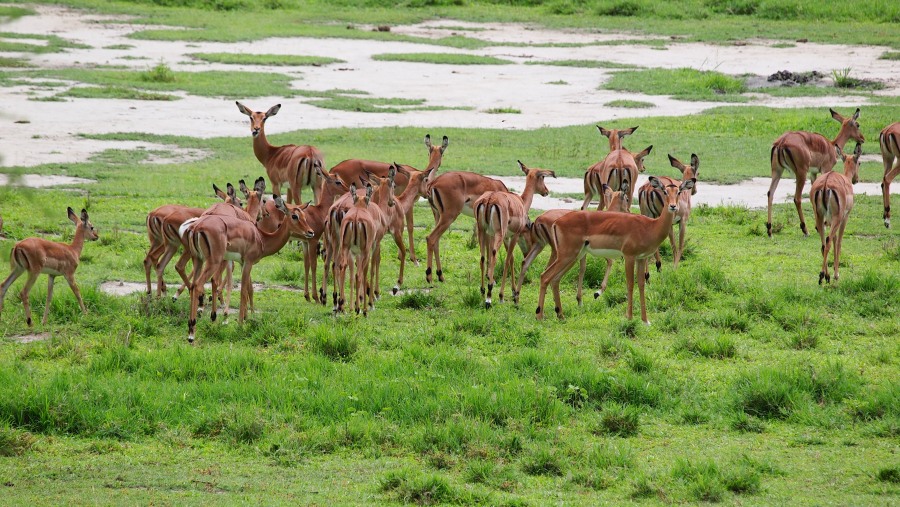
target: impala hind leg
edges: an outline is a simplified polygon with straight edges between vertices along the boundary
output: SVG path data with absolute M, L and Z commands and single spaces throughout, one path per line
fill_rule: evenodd
M 155 268 L 159 261 L 161 253 L 164 251 L 165 247 L 162 243 L 157 245 L 152 245 L 143 262 L 146 278 L 146 292 L 147 296 L 152 295 L 151 276 L 151 271 Z M 157 283 L 157 295 L 158 297 L 160 292 L 159 283 Z
M 432 275 L 432 257 L 434 257 L 437 277 L 440 282 L 444 282 L 440 253 L 440 238 L 448 229 L 459 213 L 452 214 L 450 210 L 446 210 L 439 217 L 432 232 L 426 237 L 427 255 L 426 282 L 430 284 L 433 282 Z
M 27 270 L 17 264 L 13 263 L 13 269 L 4 282 L 0 286 L 0 315 L 2 315 L 3 306 L 6 294 L 11 285 Z
M 846 223 L 846 218 L 837 229 L 833 242 L 835 243 L 834 248 L 833 277 L 836 283 L 839 278 L 840 257 L 841 253 L 844 230 Z
M 507 249 L 501 281 L 499 296 L 500 302 L 503 302 L 504 296 L 505 285 L 508 274 L 510 278 L 511 288 L 514 295 L 517 294 L 516 286 L 515 283 L 516 281 L 514 269 L 514 254 L 519 235 L 515 233 L 509 241 L 509 245 L 507 245 Z
M 773 167 L 772 172 L 772 179 L 769 190 L 767 193 L 767 220 L 766 225 L 768 238 L 772 238 L 772 215 L 774 195 L 782 175 L 782 171 Z
M 409 259 L 415 266 L 419 267 L 419 262 L 416 255 L 415 250 L 414 236 L 413 207 L 411 207 L 407 212 L 405 219 L 405 223 L 408 232 L 409 246 L 408 248 L 409 252 Z M 402 243 L 402 236 L 401 241 Z
M 48 283 L 47 298 L 46 302 L 43 316 L 42 321 L 42 325 L 46 326 L 48 320 L 49 312 L 51 305 L 53 289 L 54 288 L 55 276 L 53 275 L 48 275 Z
M 886 229 L 890 227 L 890 187 L 891 183 L 900 171 L 900 158 L 896 159 L 892 153 L 888 152 L 882 154 L 884 166 L 884 175 L 881 185 L 883 197 L 884 212 L 883 217 Z M 894 165 L 895 159 L 897 163 Z
M 23 288 L 20 294 L 23 304 L 25 310 L 26 322 L 29 327 L 32 327 L 33 325 L 29 296 L 31 289 L 38 278 L 39 272 L 34 272 L 36 273 L 29 272 L 29 275 Z
M 805 183 L 805 179 L 798 176 L 796 182 L 795 195 L 793 201 L 797 211 L 800 221 L 800 227 L 805 237 L 808 237 L 808 233 L 802 208 L 802 193 Z M 798 169 L 798 174 L 802 173 Z
M 524 279 L 528 269 L 535 259 L 543 249 L 545 245 L 538 241 L 536 241 L 531 247 L 523 259 L 517 283 L 517 287 L 513 290 L 513 296 L 514 304 L 518 305 L 520 291 L 524 283 Z
M 679 233 L 677 253 L 675 255 L 675 260 L 674 267 L 677 268 L 683 255 L 686 232 L 686 223 L 683 218 L 679 225 Z M 673 250 L 675 246 L 673 242 Z
M 178 249 L 178 244 L 174 245 L 167 245 L 164 251 L 156 262 L 155 269 L 157 277 L 157 297 L 160 297 L 168 291 L 164 279 L 164 270 L 174 256 Z
M 648 259 L 641 259 L 637 261 L 638 272 L 637 277 L 638 281 L 641 310 L 641 318 L 644 323 L 649 326 L 651 324 L 647 316 L 645 296 L 645 278 L 643 273 L 647 271 Z
M 600 297 L 605 291 L 607 287 L 609 277 L 614 263 L 614 259 L 607 258 L 606 261 L 607 265 L 604 276 L 603 280 L 602 280 L 600 289 L 594 293 L 594 298 L 596 299 Z
M 633 293 L 634 285 L 635 267 L 636 261 L 634 257 L 625 257 L 626 288 L 627 305 L 626 314 L 626 319 L 630 321 L 633 317 Z

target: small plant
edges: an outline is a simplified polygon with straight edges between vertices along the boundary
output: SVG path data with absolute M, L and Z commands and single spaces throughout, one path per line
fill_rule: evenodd
M 631 370 L 637 373 L 644 373 L 652 371 L 654 368 L 653 358 L 648 354 L 635 349 L 632 349 L 628 357 L 628 365 Z
M 603 104 L 607 107 L 624 108 L 634 109 L 643 108 L 652 108 L 657 106 L 653 103 L 644 101 L 626 100 L 615 100 Z
M 175 74 L 168 65 L 161 61 L 151 69 L 141 74 L 141 80 L 154 83 L 171 83 L 176 81 L 176 77 Z
M 318 352 L 334 360 L 341 361 L 349 361 L 357 351 L 359 347 L 359 342 L 357 337 L 348 329 L 341 326 L 327 327 L 322 324 L 311 329 L 308 340 L 311 347 Z
M 36 443 L 36 439 L 31 433 L 12 428 L 4 424 L 0 426 L 0 456 L 11 457 L 16 456 L 20 456 L 27 452 Z
M 608 402 L 603 405 L 599 423 L 599 433 L 624 437 L 634 436 L 638 433 L 640 421 L 640 412 L 636 407 L 629 405 L 625 405 L 613 402 Z
M 432 309 L 441 308 L 443 305 L 441 300 L 437 296 L 430 292 L 422 291 L 411 291 L 406 293 L 402 296 L 398 305 L 399 308 L 412 309 L 416 310 L 428 308 Z
M 652 478 L 644 474 L 640 474 L 632 483 L 632 489 L 630 496 L 635 499 L 658 497 L 662 499 L 664 495 L 662 488 L 656 484 Z
M 818 333 L 815 329 L 801 328 L 800 330 L 792 334 L 788 337 L 789 345 L 792 349 L 800 350 L 815 349 L 818 345 Z
M 564 397 L 565 402 L 574 408 L 581 408 L 588 399 L 588 394 L 586 390 L 576 385 L 570 384 L 566 387 L 565 399 Z
M 496 108 L 491 108 L 484 110 L 485 113 L 492 114 L 521 114 L 521 110 L 515 108 L 509 107 L 498 107 Z
M 530 475 L 563 476 L 562 462 L 555 452 L 545 447 L 541 447 L 531 454 L 524 462 L 522 466 L 524 472 Z
M 879 58 L 879 59 L 888 60 L 900 60 L 900 51 L 885 51 Z
M 730 423 L 731 428 L 737 431 L 748 433 L 761 433 L 765 431 L 765 424 L 759 419 L 744 412 L 736 412 Z
M 469 309 L 478 309 L 483 307 L 484 301 L 477 288 L 471 287 L 463 293 L 462 298 L 462 307 Z
M 881 468 L 877 474 L 877 479 L 883 482 L 888 482 L 896 484 L 900 483 L 900 466 Z

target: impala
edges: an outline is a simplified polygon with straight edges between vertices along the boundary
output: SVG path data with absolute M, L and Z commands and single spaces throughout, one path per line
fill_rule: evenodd
M 372 206 L 367 202 L 368 213 L 376 220 L 373 239 L 375 246 L 372 262 L 373 279 L 369 287 L 377 292 L 380 258 L 380 242 L 387 230 L 391 222 L 389 208 L 394 206 L 393 189 L 393 178 L 396 172 L 391 169 L 387 178 L 383 180 L 373 175 L 368 179 L 376 184 L 373 195 L 369 196 Z M 327 288 L 329 267 L 336 282 L 332 292 L 333 302 L 336 311 L 338 306 L 337 272 L 340 268 L 338 262 L 340 239 L 343 218 L 348 211 L 354 207 L 357 200 L 352 191 L 337 199 L 328 212 L 325 228 L 325 255 L 323 281 L 322 288 Z M 372 186 L 367 182 L 367 189 Z M 375 299 L 373 293 L 371 301 Z M 352 183 L 351 188 L 356 186 Z
M 387 177 L 389 168 L 394 165 L 399 169 L 401 167 L 409 172 L 418 171 L 414 167 L 367 160 L 351 159 L 342 162 L 333 167 L 330 172 L 347 182 L 355 182 L 365 178 L 367 174 L 373 174 L 382 178 Z M 443 155 L 449 144 L 449 138 L 445 135 L 440 146 L 433 145 L 429 134 L 426 134 L 424 142 L 428 152 L 428 162 L 424 170 L 434 175 L 441 165 Z M 410 260 L 418 266 L 419 262 L 415 254 L 413 232 L 414 225 L 412 207 L 410 206 L 407 211 L 405 217 L 409 243 L 408 247 Z M 398 195 L 404 192 L 409 182 L 408 176 L 401 171 L 396 177 L 395 184 L 395 191 Z
M 551 260 L 541 276 L 539 298 L 536 315 L 539 320 L 543 318 L 543 307 L 548 284 L 552 286 L 558 319 L 563 317 L 559 289 L 560 279 L 579 259 L 589 253 L 596 256 L 611 258 L 624 257 L 625 262 L 627 303 L 626 318 L 631 319 L 633 311 L 633 292 L 636 263 L 640 296 L 642 321 L 649 325 L 646 313 L 644 289 L 644 275 L 648 260 L 668 235 L 678 208 L 678 197 L 680 193 L 693 188 L 695 180 L 685 180 L 680 186 L 665 185 L 656 178 L 650 177 L 651 184 L 655 187 L 665 189 L 667 210 L 656 219 L 628 213 L 599 213 L 591 211 L 575 211 L 560 218 L 551 226 L 549 238 L 552 250 Z
M 394 199 L 396 204 L 391 210 L 391 216 L 390 231 L 398 248 L 400 267 L 397 283 L 392 290 L 392 294 L 398 294 L 403 281 L 406 257 L 406 249 L 404 248 L 402 235 L 405 221 L 409 227 L 409 222 L 415 202 L 426 195 L 427 185 L 431 176 L 436 169 L 429 169 L 422 172 L 409 167 L 395 164 L 398 173 L 408 177 L 408 183 L 406 189 Z M 413 252 L 412 234 L 410 229 L 410 252 Z M 411 255 L 410 260 L 414 260 Z
M 696 194 L 696 184 L 689 193 L 680 193 L 678 211 L 674 220 L 679 226 L 679 240 L 676 246 L 674 226 L 669 235 L 674 261 L 674 267 L 677 268 L 683 252 L 686 232 L 686 225 L 690 215 L 691 207 L 691 196 Z M 640 210 L 642 215 L 652 218 L 658 217 L 663 211 L 665 195 L 663 191 L 646 183 L 639 189 L 638 196 Z M 657 177 L 665 185 L 673 184 L 679 186 L 683 180 L 696 179 L 699 171 L 699 159 L 696 154 L 691 154 L 691 164 L 688 166 L 669 154 L 668 156 L 671 166 L 679 170 L 682 174 L 682 181 L 667 177 Z M 658 250 L 655 255 L 657 272 L 661 269 L 661 257 Z
M 623 148 L 612 151 L 601 161 L 588 168 L 584 177 L 584 188 L 585 198 L 581 208 L 583 211 L 587 208 L 595 195 L 601 197 L 597 210 L 602 210 L 605 206 L 603 199 L 603 185 L 607 185 L 614 191 L 622 190 L 627 182 L 628 191 L 627 196 L 628 203 L 632 201 L 638 174 L 644 171 L 643 159 L 652 151 L 652 145 L 635 155 Z
M 440 175 L 429 183 L 426 196 L 435 219 L 435 227 L 426 238 L 427 252 L 426 282 L 432 284 L 432 258 L 436 259 L 436 273 L 439 281 L 444 281 L 440 256 L 439 242 L 441 237 L 461 213 L 473 217 L 474 213 L 472 203 L 485 192 L 492 191 L 508 191 L 506 185 L 501 181 L 470 172 L 454 171 Z
M 507 273 L 511 272 L 513 294 L 517 292 L 515 281 L 515 273 L 512 269 L 514 248 L 518 241 L 519 236 L 525 232 L 529 219 L 528 215 L 535 192 L 543 196 L 550 194 L 543 180 L 548 176 L 555 177 L 555 172 L 537 168 L 528 168 L 521 161 L 517 161 L 520 168 L 526 175 L 526 181 L 523 193 L 519 195 L 506 191 L 487 192 L 474 201 L 473 206 L 475 213 L 476 229 L 481 255 L 480 261 L 481 273 L 481 292 L 485 297 L 485 308 L 491 308 L 492 289 L 495 281 L 494 273 L 496 265 L 498 250 L 502 244 L 506 246 L 506 257 L 502 274 L 499 298 L 502 303 Z M 485 294 L 485 277 L 487 277 L 487 290 Z
M 814 182 L 817 174 L 831 171 L 837 160 L 836 152 L 833 146 L 838 146 L 842 150 L 848 140 L 853 139 L 860 143 L 866 141 L 859 129 L 858 119 L 860 112 L 859 107 L 849 119 L 830 109 L 831 116 L 841 124 L 837 137 L 832 141 L 820 134 L 803 131 L 790 131 L 780 136 L 773 144 L 770 154 L 772 179 L 767 196 L 767 235 L 772 238 L 772 209 L 774 194 L 785 168 L 796 176 L 796 187 L 793 201 L 800 219 L 800 227 L 804 235 L 808 235 L 801 204 L 801 196 L 808 174 Z
M 348 266 L 355 262 L 355 280 L 351 281 L 351 292 L 354 296 L 354 311 L 367 315 L 366 295 L 371 292 L 367 287 L 368 272 L 377 248 L 377 229 L 379 219 L 370 212 L 374 207 L 370 206 L 373 193 L 372 186 L 367 184 L 365 197 L 361 197 L 357 194 L 355 184 L 351 184 L 350 193 L 353 205 L 342 217 L 336 246 L 337 266 L 335 274 L 335 294 L 340 286 L 340 296 L 336 300 L 335 312 L 343 312 L 345 301 L 345 278 Z
M 33 324 L 29 296 L 30 290 L 40 274 L 48 274 L 48 289 L 42 324 L 46 325 L 50 309 L 54 284 L 56 276 L 64 276 L 76 298 L 83 313 L 87 311 L 74 277 L 75 271 L 78 266 L 85 239 L 93 241 L 98 239 L 98 235 L 93 225 L 89 220 L 87 211 L 83 209 L 79 218 L 70 206 L 67 210 L 68 217 L 77 227 L 71 244 L 54 242 L 39 238 L 29 238 L 19 241 L 14 245 L 10 255 L 11 272 L 0 288 L 0 313 L 2 313 L 3 301 L 9 288 L 23 273 L 28 272 L 28 277 L 21 293 L 27 324 L 30 328 Z
M 844 174 L 832 171 L 825 174 L 814 181 L 810 192 L 810 200 L 812 205 L 816 229 L 820 236 L 823 260 L 819 278 L 820 286 L 824 278 L 826 283 L 830 283 L 830 276 L 828 272 L 828 259 L 829 251 L 833 246 L 834 250 L 833 272 L 835 282 L 839 277 L 839 266 L 843 235 L 849 215 L 854 203 L 854 196 L 853 185 L 858 182 L 859 159 L 861 155 L 861 144 L 857 142 L 853 155 L 849 157 L 844 155 L 840 149 L 835 147 L 836 155 L 842 159 L 844 166 Z M 824 234 L 826 225 L 830 227 L 828 235 Z
M 889 125 L 882 130 L 879 136 L 880 148 L 884 165 L 884 175 L 881 187 L 882 187 L 884 207 L 884 215 L 883 215 L 885 227 L 890 227 L 890 184 L 900 171 L 900 122 L 896 122 Z
M 544 212 L 533 221 L 528 228 L 528 234 L 525 235 L 526 241 L 530 246 L 521 267 L 516 290 L 514 292 L 514 302 L 518 305 L 518 297 L 528 269 L 535 259 L 550 241 L 549 236 L 551 226 L 559 218 L 574 211 L 561 208 Z M 627 188 L 623 191 L 613 192 L 608 185 L 604 185 L 604 201 L 608 204 L 604 211 L 630 213 L 630 203 L 626 201 Z M 582 257 L 580 265 L 577 287 L 577 302 L 581 307 L 583 281 L 586 268 L 586 257 Z M 605 291 L 613 263 L 613 259 L 607 259 L 607 268 L 599 290 L 595 292 L 594 297 L 599 297 Z
M 622 138 L 633 133 L 638 127 L 636 126 L 631 128 L 619 130 L 615 129 L 606 129 L 598 125 L 596 126 L 601 134 L 609 139 L 609 151 L 611 152 L 617 150 L 622 149 Z
M 253 266 L 264 257 L 277 253 L 287 242 L 292 233 L 311 237 L 313 233 L 308 226 L 300 206 L 286 205 L 280 197 L 276 195 L 276 208 L 286 215 L 275 232 L 267 233 L 260 231 L 256 225 L 249 221 L 228 216 L 207 215 L 198 219 L 188 234 L 188 243 L 194 267 L 194 272 L 191 287 L 191 305 L 189 321 L 189 342 L 193 343 L 195 336 L 195 328 L 200 294 L 206 281 L 212 279 L 214 295 L 216 292 L 217 281 L 214 274 L 220 271 L 228 259 L 242 263 L 241 289 L 241 299 L 239 315 L 239 323 L 245 318 L 252 291 L 251 271 Z M 216 298 L 213 296 L 211 318 L 215 321 L 216 311 Z
M 291 144 L 280 146 L 272 146 L 267 140 L 264 127 L 266 119 L 277 114 L 281 107 L 280 103 L 271 107 L 265 112 L 255 112 L 240 103 L 236 102 L 238 108 L 240 112 L 250 117 L 250 126 L 253 139 L 253 148 L 255 156 L 264 167 L 272 185 L 274 195 L 280 195 L 283 182 L 288 185 L 287 201 L 296 204 L 301 203 L 301 193 L 304 186 L 312 188 L 314 203 L 319 199 L 314 180 L 316 175 L 315 168 L 316 162 L 324 168 L 324 159 L 322 154 L 315 146 L 303 145 L 299 146 Z

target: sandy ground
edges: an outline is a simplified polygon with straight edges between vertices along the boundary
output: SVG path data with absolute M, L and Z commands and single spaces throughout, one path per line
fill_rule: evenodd
M 197 52 L 264 53 L 328 56 L 345 60 L 344 64 L 298 68 L 245 66 L 240 69 L 287 73 L 297 79 L 293 85 L 307 90 L 358 89 L 377 97 L 424 98 L 428 105 L 471 108 L 471 110 L 412 111 L 400 114 L 380 114 L 327 110 L 308 105 L 305 98 L 262 97 L 244 101 L 257 110 L 282 102 L 280 121 L 269 124 L 270 134 L 307 128 L 402 126 L 522 129 L 590 123 L 623 117 L 694 114 L 719 104 L 596 90 L 609 74 L 609 70 L 536 65 L 466 66 L 373 61 L 372 54 L 394 52 L 448 52 L 498 56 L 518 63 L 568 59 L 595 59 L 653 67 L 688 67 L 737 74 L 749 73 L 763 76 L 785 69 L 797 72 L 817 70 L 829 76 L 831 70 L 851 67 L 856 77 L 880 79 L 888 84 L 887 94 L 900 94 L 900 77 L 893 62 L 877 59 L 887 48 L 832 46 L 804 43 L 788 48 L 774 48 L 770 41 L 747 41 L 745 46 L 719 46 L 669 41 L 663 50 L 642 44 L 610 46 L 559 47 L 494 46 L 479 50 L 463 50 L 422 44 L 341 39 L 273 38 L 243 44 L 143 41 L 126 37 L 142 27 L 126 23 L 126 19 L 94 15 L 57 6 L 37 6 L 38 15 L 24 17 L 2 26 L 2 31 L 26 34 L 51 34 L 92 47 L 47 54 L 8 54 L 27 58 L 38 67 L 113 66 L 145 70 L 162 61 L 179 72 L 235 67 L 198 62 L 186 55 Z M 0 88 L 0 152 L 5 166 L 31 166 L 39 164 L 77 162 L 110 147 L 151 150 L 156 148 L 82 139 L 78 135 L 118 132 L 140 132 L 198 137 L 246 136 L 246 118 L 239 114 L 231 100 L 185 96 L 182 100 L 167 102 L 89 99 L 69 99 L 64 102 L 27 101 L 58 92 L 31 86 Z M 496 42 L 525 43 L 588 43 L 635 38 L 628 34 L 544 30 L 516 24 L 478 24 L 446 20 L 393 28 L 394 32 L 426 37 L 443 37 L 454 33 Z M 769 99 L 754 103 L 782 107 L 806 106 L 847 108 L 859 105 L 859 98 L 827 98 Z M 605 106 L 608 101 L 625 98 L 652 102 L 655 108 L 622 110 Z M 521 114 L 486 114 L 486 108 L 509 107 L 521 110 Z M 121 44 L 132 46 L 127 49 L 106 49 Z

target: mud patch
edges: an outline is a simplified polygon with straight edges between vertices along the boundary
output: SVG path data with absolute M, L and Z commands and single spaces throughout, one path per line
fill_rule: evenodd
M 34 188 L 41 188 L 68 185 L 76 185 L 96 183 L 96 180 L 58 175 L 47 175 L 27 174 L 11 176 L 4 174 L 0 174 L 0 186 L 10 185 Z
M 107 294 L 119 297 L 124 297 L 136 293 L 144 294 L 146 290 L 146 282 L 111 281 L 101 283 L 99 287 L 101 291 Z M 254 291 L 275 290 L 302 293 L 304 290 L 295 287 L 280 285 L 271 285 L 259 283 L 254 283 L 253 286 Z M 168 294 L 171 297 L 180 285 L 180 283 L 167 283 Z M 232 290 L 234 295 L 239 294 L 241 284 L 237 283 Z M 152 287 L 155 294 L 156 286 L 153 282 Z M 211 289 L 211 284 L 206 284 L 206 289 Z M 187 297 L 184 292 L 181 297 Z
M 7 337 L 12 341 L 18 343 L 25 344 L 29 343 L 49 340 L 52 337 L 50 333 L 46 332 L 42 333 L 30 334 L 25 335 L 13 336 Z

